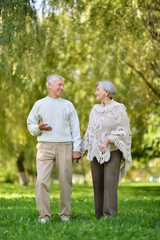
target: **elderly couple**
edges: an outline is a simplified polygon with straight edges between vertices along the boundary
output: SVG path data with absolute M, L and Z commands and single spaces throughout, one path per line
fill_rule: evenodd
M 115 101 L 116 89 L 113 83 L 109 81 L 100 81 L 97 85 L 95 95 L 100 104 L 94 105 L 91 111 L 88 127 L 82 142 L 81 140 L 78 116 L 74 107 L 70 101 L 61 98 L 64 88 L 64 78 L 54 74 L 47 77 L 46 85 L 48 90 L 48 96 L 37 101 L 28 115 L 27 122 L 28 129 L 32 136 L 37 136 L 37 155 L 36 159 L 37 177 L 36 185 L 35 189 L 36 203 L 39 213 L 38 221 L 44 223 L 51 218 L 50 203 L 50 176 L 54 162 L 56 162 L 56 167 L 59 179 L 60 191 L 59 216 L 62 221 L 68 221 L 71 214 L 70 206 L 71 202 L 72 182 L 72 160 L 78 163 L 87 151 L 87 159 L 91 161 L 91 168 L 94 192 L 95 211 L 95 215 L 97 219 L 103 216 L 111 216 L 117 214 L 117 195 L 118 183 L 122 178 L 132 163 L 131 154 L 131 137 L 128 117 L 124 105 Z

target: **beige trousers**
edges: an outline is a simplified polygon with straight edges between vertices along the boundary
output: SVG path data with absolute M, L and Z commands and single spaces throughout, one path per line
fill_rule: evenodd
M 37 174 L 37 178 L 36 185 L 35 189 L 36 203 L 39 213 L 39 218 L 51 217 L 50 204 L 50 176 L 53 166 L 54 162 L 56 162 L 56 168 L 59 180 L 60 190 L 59 216 L 65 215 L 66 216 L 70 216 L 71 212 L 70 208 L 72 188 L 72 143 L 55 143 L 39 142 L 37 145 L 37 156 L 36 160 Z

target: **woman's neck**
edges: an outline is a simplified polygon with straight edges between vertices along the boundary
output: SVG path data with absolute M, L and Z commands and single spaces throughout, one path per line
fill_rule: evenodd
M 102 101 L 101 103 L 104 105 L 105 105 L 111 101 L 113 99 L 111 99 L 107 97 L 107 98 Z

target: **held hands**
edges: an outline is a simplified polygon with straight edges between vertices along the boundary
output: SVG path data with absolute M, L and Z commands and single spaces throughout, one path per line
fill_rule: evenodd
M 77 164 L 80 162 L 78 161 L 82 159 L 82 156 L 81 152 L 72 152 L 72 157 L 73 161 Z
M 99 146 L 99 149 L 104 151 L 104 149 L 105 151 L 108 145 L 109 145 L 110 141 L 108 138 L 103 145 Z
M 51 131 L 52 129 L 53 128 L 46 123 L 44 123 L 42 118 L 41 116 L 40 121 L 38 126 L 40 130 Z

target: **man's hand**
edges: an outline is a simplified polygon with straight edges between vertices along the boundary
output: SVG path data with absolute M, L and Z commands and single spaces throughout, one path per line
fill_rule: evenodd
M 81 152 L 72 152 L 72 158 L 75 159 L 80 159 L 81 157 Z
M 41 116 L 40 121 L 38 126 L 40 130 L 51 131 L 52 129 L 53 128 L 46 123 L 44 123 L 42 118 Z
M 72 158 L 73 160 L 76 164 L 80 162 L 79 161 L 81 158 L 81 152 L 72 152 Z

